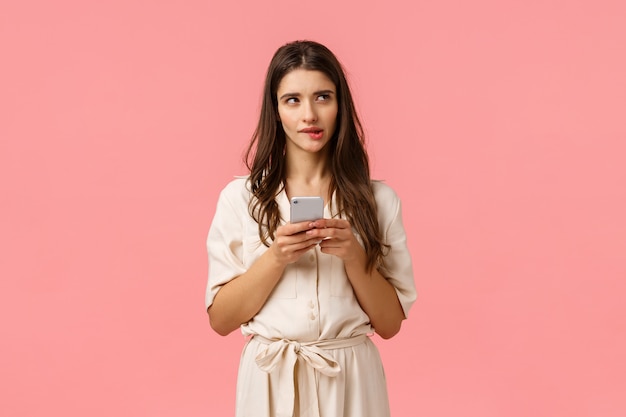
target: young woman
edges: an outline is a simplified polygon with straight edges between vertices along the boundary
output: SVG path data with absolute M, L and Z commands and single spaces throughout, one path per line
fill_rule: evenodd
M 368 336 L 375 332 L 385 339 L 396 335 L 416 296 L 410 256 L 408 252 L 398 196 L 388 185 L 370 179 L 368 158 L 364 147 L 362 130 L 342 67 L 332 52 L 318 42 L 300 41 L 287 44 L 277 50 L 267 71 L 260 117 L 246 156 L 250 176 L 234 179 L 221 192 L 208 237 L 209 269 L 206 304 L 212 328 L 224 336 L 238 328 L 250 338 L 243 350 L 238 377 L 236 415 L 240 417 L 341 417 L 382 417 L 390 415 L 385 378 L 378 351 Z M 290 197 L 321 196 L 326 202 L 323 219 L 290 224 Z

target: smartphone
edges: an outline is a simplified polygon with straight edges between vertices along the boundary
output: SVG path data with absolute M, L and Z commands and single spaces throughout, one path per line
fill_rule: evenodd
M 322 197 L 292 197 L 291 200 L 290 222 L 295 223 L 305 221 L 312 221 L 322 219 L 324 214 L 324 205 Z

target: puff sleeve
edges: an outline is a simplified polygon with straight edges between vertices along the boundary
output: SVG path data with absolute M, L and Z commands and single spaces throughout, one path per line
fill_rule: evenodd
M 412 305 L 417 297 L 414 280 L 412 261 L 407 245 L 407 239 L 402 217 L 401 201 L 393 189 L 377 180 L 373 185 L 378 207 L 379 224 L 385 241 L 390 247 L 384 258 L 384 267 L 380 268 L 381 273 L 394 287 L 406 318 Z
M 243 262 L 243 219 L 247 214 L 247 203 L 242 197 L 240 180 L 235 180 L 225 187 L 220 194 L 215 213 L 207 238 L 207 246 L 209 266 L 208 271 L 208 280 L 205 297 L 205 308 L 211 307 L 216 294 L 223 285 L 247 271 Z

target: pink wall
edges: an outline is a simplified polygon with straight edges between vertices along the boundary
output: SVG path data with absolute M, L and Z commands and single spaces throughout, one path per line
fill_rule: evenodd
M 373 2 L 322 0 L 316 2 L 110 1 L 32 0 L 0 4 L 0 252 L 0 321 L 0 414 L 4 416 L 232 416 L 236 367 L 243 340 L 237 333 L 223 339 L 211 332 L 203 307 L 206 265 L 204 242 L 220 188 L 242 169 L 239 158 L 254 127 L 265 68 L 275 48 L 290 40 L 307 37 L 327 44 L 347 65 L 369 138 L 375 176 L 387 180 L 402 196 L 420 297 L 400 335 L 389 341 L 376 339 L 385 360 L 394 417 L 624 416 L 626 412 L 626 314 L 623 301 L 626 284 L 626 11 L 623 1 L 450 0 Z

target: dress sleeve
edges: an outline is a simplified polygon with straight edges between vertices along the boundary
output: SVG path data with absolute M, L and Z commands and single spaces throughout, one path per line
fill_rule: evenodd
M 384 258 L 384 266 L 379 270 L 394 287 L 404 312 L 405 318 L 408 317 L 409 311 L 417 296 L 415 287 L 411 255 L 408 250 L 406 233 L 403 225 L 402 216 L 401 203 L 399 198 L 391 188 L 383 185 L 386 189 L 384 198 L 378 199 L 379 203 L 379 220 L 380 224 L 383 228 L 383 236 L 385 241 L 390 247 Z
M 243 234 L 242 218 L 241 214 L 242 208 L 233 203 L 229 191 L 229 186 L 221 192 L 213 220 L 207 237 L 207 246 L 209 266 L 208 271 L 208 280 L 205 297 L 205 308 L 211 307 L 216 294 L 223 285 L 245 272 L 245 268 L 242 260 L 243 254 L 242 246 Z

